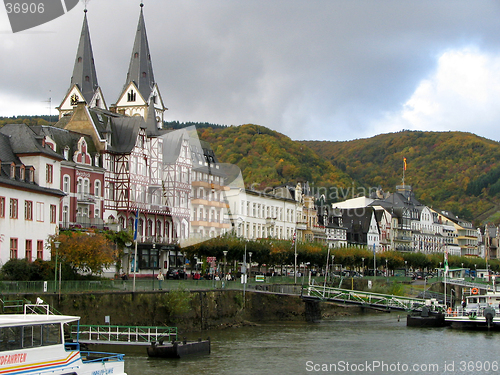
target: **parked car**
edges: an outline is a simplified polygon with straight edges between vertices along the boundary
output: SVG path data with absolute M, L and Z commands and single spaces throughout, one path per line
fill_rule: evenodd
M 174 268 L 170 268 L 167 273 L 166 276 L 167 279 L 186 279 L 187 274 L 183 271 L 185 270 Z

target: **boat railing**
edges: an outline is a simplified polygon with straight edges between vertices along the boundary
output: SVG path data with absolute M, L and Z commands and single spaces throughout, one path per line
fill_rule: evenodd
M 44 315 L 60 315 L 60 312 L 55 309 L 49 305 L 47 304 L 39 303 L 35 304 L 27 303 L 25 304 L 24 305 L 24 313 L 25 315 L 29 314 Z
M 484 312 L 487 307 L 486 308 L 482 307 L 480 307 L 477 309 L 465 309 L 461 307 L 458 307 L 454 309 L 448 308 L 448 309 L 445 313 L 445 318 L 467 317 L 472 320 L 478 318 L 483 318 L 484 316 Z M 496 309 L 495 316 L 500 316 L 500 312 Z
M 103 352 L 85 351 L 81 351 L 80 354 L 81 354 L 82 362 L 85 363 L 102 362 L 121 361 L 119 362 L 124 361 L 124 354 L 111 353 Z

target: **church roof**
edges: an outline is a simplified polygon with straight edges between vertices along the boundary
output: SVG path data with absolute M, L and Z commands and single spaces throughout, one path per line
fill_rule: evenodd
M 73 73 L 71 80 L 71 87 L 76 84 L 80 90 L 87 104 L 90 104 L 96 89 L 99 87 L 94 61 L 91 42 L 90 34 L 87 19 L 86 9 L 85 11 L 84 19 L 74 66 Z
M 143 4 L 141 4 L 141 9 L 133 48 L 124 90 L 129 83 L 134 82 L 139 91 L 146 102 L 150 95 L 155 83 L 149 47 L 143 13 Z

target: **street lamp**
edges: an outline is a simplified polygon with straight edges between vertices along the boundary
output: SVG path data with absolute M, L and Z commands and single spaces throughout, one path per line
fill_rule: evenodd
M 60 241 L 55 240 L 54 243 L 56 250 L 55 268 L 54 272 L 55 274 L 54 285 L 56 291 L 57 289 L 57 272 L 58 254 L 58 250 L 60 245 Z
M 405 261 L 405 277 L 407 277 L 407 262 L 405 259 L 404 263 Z
M 131 250 L 132 243 L 131 241 L 127 241 L 126 243 L 125 241 L 125 245 L 127 249 L 127 276 L 130 272 L 130 268 Z
M 362 258 L 362 275 L 364 278 L 364 262 L 365 258 L 363 256 Z
M 332 257 L 332 271 L 330 277 L 330 278 L 333 282 L 333 273 L 335 270 L 334 263 L 335 255 L 330 256 Z
M 249 275 L 251 279 L 252 274 L 251 276 L 252 266 L 252 252 L 249 252 L 250 263 L 249 268 Z
M 388 270 L 388 260 L 386 257 L 385 261 L 386 265 L 386 277 L 390 276 L 389 275 Z
M 226 270 L 225 272 L 226 262 L 226 258 L 228 251 L 226 250 L 223 251 L 224 259 L 224 265 L 223 270 L 224 276 L 225 278 Z

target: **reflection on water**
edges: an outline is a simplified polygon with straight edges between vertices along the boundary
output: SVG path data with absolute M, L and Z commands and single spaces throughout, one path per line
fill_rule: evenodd
M 231 328 L 219 331 L 203 332 L 202 337 L 210 336 L 212 340 L 212 351 L 211 355 L 178 360 L 148 359 L 145 348 L 126 352 L 126 370 L 129 375 L 155 375 L 164 373 L 189 374 L 280 374 L 334 373 L 335 367 L 338 373 L 400 374 L 404 373 L 439 374 L 492 374 L 500 372 L 499 366 L 498 345 L 499 333 L 454 330 L 450 328 L 420 328 L 406 327 L 405 314 L 401 315 L 400 322 L 397 314 L 372 313 L 349 317 L 341 317 L 316 323 L 282 323 L 264 324 L 254 327 Z M 187 339 L 197 339 L 196 333 Z

